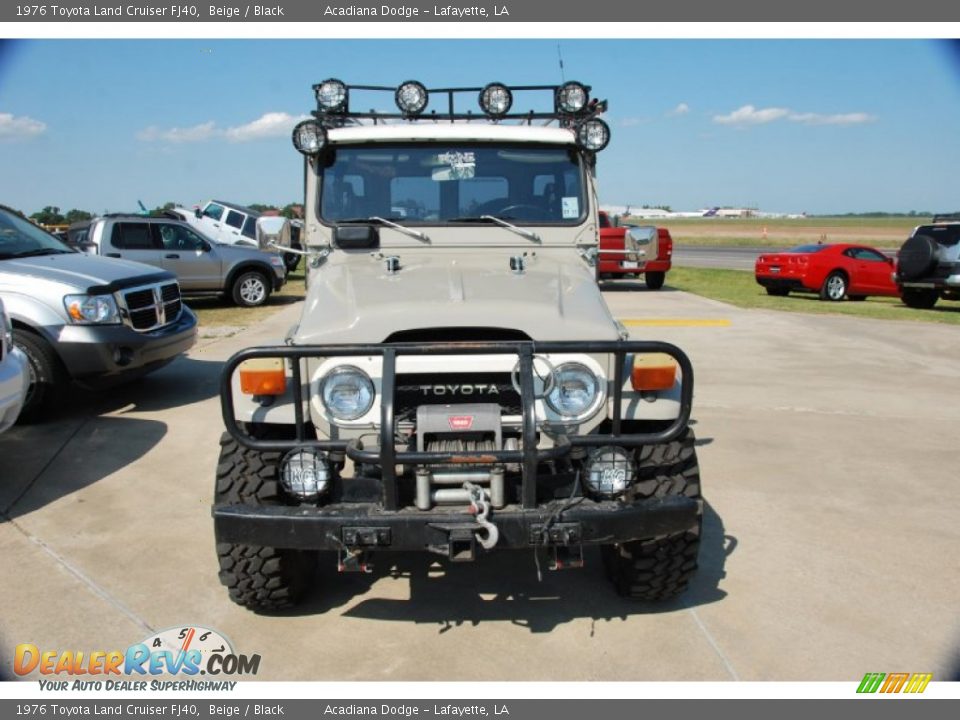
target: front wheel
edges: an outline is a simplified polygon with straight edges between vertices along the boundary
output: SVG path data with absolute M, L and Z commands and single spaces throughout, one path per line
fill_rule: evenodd
M 27 331 L 16 329 L 13 332 L 13 342 L 25 355 L 28 361 L 29 383 L 25 399 L 18 420 L 22 423 L 36 422 L 50 415 L 60 390 L 67 384 L 67 377 L 59 358 L 51 345 L 39 336 Z
M 836 302 L 842 301 L 846 294 L 847 290 L 847 278 L 842 272 L 834 271 L 828 275 L 821 287 L 820 294 L 820 299 Z
M 919 309 L 930 309 L 934 307 L 939 297 L 938 291 L 929 289 L 904 289 L 902 292 L 902 302 L 910 308 Z
M 601 550 L 607 575 L 620 595 L 639 600 L 660 601 L 675 597 L 684 591 L 697 570 L 702 518 L 701 508 L 695 528 L 679 533 L 603 546 Z M 693 431 L 689 429 L 683 437 L 673 442 L 643 447 L 637 453 L 638 475 L 635 491 L 639 498 L 659 498 L 678 496 L 701 499 L 700 478 Z
M 661 271 L 654 271 L 650 272 L 646 272 L 644 276 L 645 278 L 645 283 L 648 289 L 653 290 L 659 290 L 664 285 L 665 279 L 665 272 Z
M 216 550 L 218 558 L 220 583 L 227 587 L 232 602 L 258 612 L 273 612 L 294 606 L 302 599 L 315 568 L 317 554 L 297 550 L 223 542 L 215 531 Z M 257 452 L 243 447 L 227 434 L 221 437 L 221 450 L 216 474 L 215 503 L 262 506 L 285 505 L 279 481 L 280 452 Z
M 265 304 L 271 292 L 271 285 L 267 278 L 259 271 L 248 271 L 240 274 L 234 282 L 232 290 L 232 297 L 236 305 L 247 307 L 256 307 Z

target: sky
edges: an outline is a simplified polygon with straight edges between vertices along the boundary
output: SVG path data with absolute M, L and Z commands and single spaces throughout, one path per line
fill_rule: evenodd
M 766 212 L 809 213 L 948 211 L 960 209 L 957 179 L 960 162 L 960 56 L 956 43 L 909 40 L 189 40 L 64 40 L 0 41 L 0 202 L 31 213 L 48 205 L 94 212 L 136 210 L 139 199 L 149 208 L 171 201 L 190 206 L 214 197 L 243 204 L 302 202 L 302 160 L 290 143 L 290 128 L 314 107 L 311 85 L 331 76 L 356 84 L 395 85 L 412 78 L 434 87 L 556 83 L 574 78 L 592 86 L 594 95 L 608 100 L 612 140 L 597 160 L 600 201 L 612 205 L 668 205 L 679 211 L 715 206 L 754 207 Z

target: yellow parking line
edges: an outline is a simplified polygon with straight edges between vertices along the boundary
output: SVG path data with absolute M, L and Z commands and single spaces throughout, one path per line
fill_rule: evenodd
M 628 318 L 620 320 L 624 325 L 630 327 L 729 327 L 731 323 L 730 319 L 720 318 Z

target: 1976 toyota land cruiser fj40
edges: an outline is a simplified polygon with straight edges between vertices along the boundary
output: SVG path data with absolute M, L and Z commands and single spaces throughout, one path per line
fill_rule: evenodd
M 607 108 L 580 85 L 428 89 L 412 80 L 396 88 L 348 85 L 331 79 L 314 86 L 318 110 L 293 130 L 293 145 L 305 156 L 305 250 L 310 284 L 302 316 L 281 346 L 244 349 L 226 362 L 221 389 L 225 425 L 213 509 L 220 577 L 235 603 L 266 612 L 294 604 L 303 593 L 321 550 L 343 571 L 367 571 L 374 551 L 425 551 L 463 562 L 497 549 L 528 549 L 536 562 L 557 569 L 582 566 L 584 546 L 599 545 L 607 573 L 620 594 L 647 600 L 665 600 L 683 591 L 696 568 L 703 505 L 693 434 L 688 428 L 693 390 L 693 368 L 684 352 L 665 342 L 633 341 L 610 313 L 594 280 L 598 233 L 594 159 L 609 141 L 609 127 L 599 116 Z M 357 95 L 393 93 L 398 112 L 358 112 Z M 549 111 L 511 112 L 514 97 L 546 97 Z M 479 95 L 480 113 L 457 109 Z

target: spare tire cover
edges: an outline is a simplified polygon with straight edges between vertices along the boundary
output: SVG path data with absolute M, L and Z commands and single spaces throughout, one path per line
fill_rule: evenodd
M 938 245 L 934 239 L 926 235 L 917 235 L 908 239 L 899 251 L 898 260 L 898 276 L 904 280 L 911 280 L 920 278 L 926 275 L 936 266 Z

